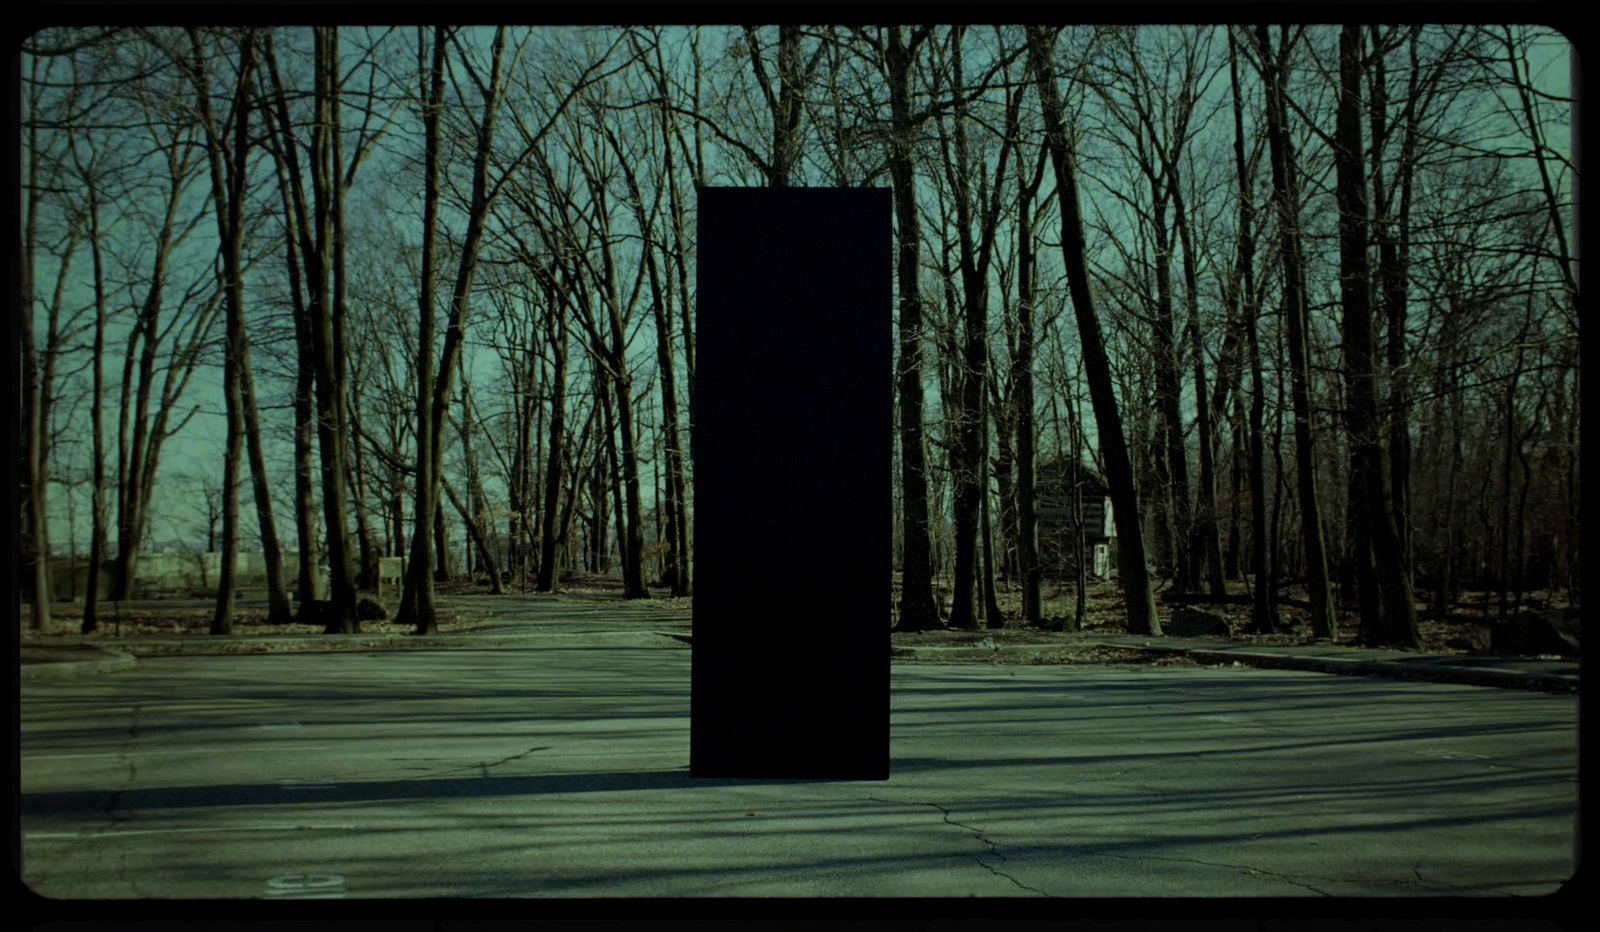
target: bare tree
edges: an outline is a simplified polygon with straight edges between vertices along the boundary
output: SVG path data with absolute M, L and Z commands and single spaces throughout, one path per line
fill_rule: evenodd
M 465 108 L 468 124 L 466 132 L 473 158 L 466 217 L 445 335 L 432 385 L 418 384 L 419 447 L 431 445 L 431 453 L 418 456 L 418 485 L 439 483 L 443 427 L 465 331 L 464 327 L 478 267 L 480 249 L 491 212 L 502 190 L 534 154 L 570 104 L 582 91 L 624 66 L 603 70 L 623 39 L 619 35 L 604 52 L 582 67 L 536 129 L 524 121 L 520 108 L 511 108 L 506 115 L 521 148 L 503 162 L 492 158 L 497 126 L 509 91 L 508 79 L 521 60 L 522 43 L 513 51 L 510 66 L 506 63 L 507 28 L 497 27 L 492 41 L 489 74 L 480 75 L 464 52 L 460 60 L 482 99 L 481 109 Z M 419 299 L 427 333 L 419 332 L 419 345 L 430 345 L 433 337 L 432 245 L 429 240 L 437 223 L 439 123 L 443 98 L 444 42 L 461 45 L 461 33 L 450 33 L 441 27 L 435 34 L 434 63 L 426 100 L 428 179 L 425 192 L 425 251 L 423 299 Z M 433 553 L 424 533 L 415 533 L 407 586 L 398 617 L 403 624 L 414 624 L 419 634 L 436 630 L 431 585 L 421 578 Z M 441 514 L 431 489 L 425 502 L 419 488 L 417 510 L 419 528 L 426 526 L 427 516 Z M 430 424 L 422 425 L 424 387 L 431 391 Z M 495 177 L 490 176 L 491 161 L 503 164 Z M 646 596 L 640 579 L 634 597 Z
M 1022 582 L 1022 617 L 1026 622 L 1042 621 L 1035 484 L 1037 426 L 1035 422 L 1033 380 L 1037 281 L 1033 203 L 1042 182 L 1048 152 L 1042 145 L 1031 180 L 1021 181 L 1026 164 L 1019 158 L 1017 241 L 1018 320 L 1016 344 L 1012 367 L 1012 379 L 1014 392 L 1017 477 L 1018 561 Z
M 238 538 L 237 487 L 241 443 L 247 445 L 268 587 L 269 623 L 280 624 L 290 621 L 290 606 L 284 583 L 281 552 L 274 518 L 262 443 L 259 416 L 244 319 L 243 251 L 247 164 L 252 146 L 249 119 L 254 97 L 251 85 L 256 49 L 254 32 L 245 28 L 236 35 L 240 56 L 233 100 L 229 112 L 220 123 L 212 115 L 209 67 L 198 28 L 189 30 L 192 59 L 187 70 L 195 90 L 201 127 L 206 136 L 226 304 L 227 349 L 225 379 L 229 418 L 227 456 L 224 467 L 223 508 L 224 544 L 218 603 L 212 624 L 212 634 L 231 634 Z
M 562 454 L 565 449 L 565 411 L 567 403 L 567 374 L 569 341 L 566 308 L 557 302 L 554 280 L 549 278 L 545 293 L 548 303 L 545 319 L 549 331 L 547 336 L 553 357 L 553 368 L 549 385 L 551 412 L 548 430 L 548 454 L 541 516 L 542 528 L 538 591 L 554 592 L 559 583 L 558 561 L 560 553 L 557 546 L 565 537 L 565 523 L 559 511 L 564 461 Z M 570 493 L 567 502 L 570 510 L 571 498 Z
M 645 244 L 643 259 L 651 290 L 651 310 L 657 336 L 657 364 L 661 377 L 663 413 L 667 441 L 666 528 L 667 546 L 665 551 L 667 564 L 663 577 L 676 595 L 687 595 L 687 535 L 683 525 L 686 515 L 684 503 L 683 453 L 678 428 L 678 408 L 674 374 L 672 328 L 669 310 L 669 280 L 659 269 L 655 244 L 655 216 L 660 207 L 661 189 L 656 188 L 656 202 L 648 211 L 632 164 L 634 157 L 625 152 L 615 133 L 606 127 L 605 135 L 617 157 L 633 208 L 634 218 Z M 670 160 L 670 145 L 665 145 L 666 157 Z
M 946 158 L 945 171 L 955 205 L 964 324 L 960 363 L 957 373 L 959 405 L 947 414 L 955 423 L 954 449 L 955 559 L 954 601 L 950 621 L 952 627 L 976 627 L 973 611 L 974 581 L 990 578 L 986 567 L 979 567 L 980 544 L 987 545 L 987 533 L 980 542 L 981 517 L 987 497 L 987 439 L 985 405 L 987 393 L 989 269 L 992 261 L 1009 159 L 1016 139 L 1022 87 L 1008 93 L 1001 144 L 992 182 L 980 177 L 977 192 L 972 192 L 974 167 L 967 136 L 966 86 L 962 64 L 963 27 L 953 27 L 949 39 L 954 101 L 950 131 L 953 158 Z M 998 628 L 1003 622 L 993 601 L 992 580 L 977 593 L 983 598 L 987 625 Z
M 1255 32 L 1257 62 L 1267 94 L 1267 124 L 1284 284 L 1283 298 L 1290 362 L 1299 499 L 1313 631 L 1317 637 L 1337 638 L 1337 621 L 1330 588 L 1317 487 L 1310 405 L 1310 383 L 1306 330 L 1307 316 L 1303 260 L 1301 255 L 1299 189 L 1295 157 L 1287 126 L 1287 66 L 1294 42 L 1289 36 L 1289 27 L 1282 27 L 1279 48 L 1274 52 L 1267 26 L 1258 26 Z
M 101 571 L 106 551 L 107 512 L 105 499 L 104 396 L 104 361 L 106 329 L 108 316 L 102 233 L 100 221 L 100 169 L 92 157 L 88 165 L 81 160 L 76 140 L 71 138 L 69 145 L 75 167 L 84 187 L 87 237 L 91 251 L 95 315 L 93 344 L 91 421 L 92 425 L 91 542 L 81 630 L 86 635 L 97 630 Z
M 401 624 L 414 625 L 419 634 L 437 633 L 434 581 L 429 569 L 431 542 L 429 535 L 437 505 L 434 484 L 433 404 L 436 392 L 434 363 L 436 246 L 440 167 L 440 124 L 444 90 L 444 66 L 449 29 L 441 25 L 433 30 L 430 65 L 424 72 L 425 175 L 424 201 L 416 361 L 416 476 L 412 543 L 400 607 L 395 620 Z M 421 60 L 424 30 L 419 28 L 419 64 Z
M 770 187 L 788 187 L 799 156 L 800 148 L 800 127 L 803 116 L 802 94 L 822 55 L 823 46 L 819 44 L 806 68 L 801 67 L 801 26 L 785 24 L 778 27 L 779 34 L 776 63 L 778 90 L 774 93 L 764 62 L 758 29 L 744 26 L 745 44 L 757 84 L 767 104 L 771 117 L 772 139 L 769 156 L 762 167 Z
M 1130 632 L 1158 636 L 1161 632 L 1148 571 L 1133 476 L 1112 383 L 1110 368 L 1088 279 L 1081 211 L 1078 200 L 1074 144 L 1064 123 L 1053 70 L 1055 32 L 1045 27 L 1028 27 L 1029 68 L 1036 82 L 1061 203 L 1062 248 L 1097 428 L 1101 453 L 1106 467 L 1118 533 L 1119 577 L 1125 596 Z
M 1362 635 L 1370 641 L 1420 647 L 1410 575 L 1405 571 L 1403 553 L 1391 511 L 1374 382 L 1376 366 L 1370 298 L 1371 284 L 1368 257 L 1366 181 L 1362 156 L 1362 31 L 1358 25 L 1345 25 L 1340 34 L 1340 89 L 1335 140 L 1335 155 L 1340 216 L 1341 300 L 1344 310 L 1344 349 L 1348 404 L 1346 416 L 1355 458 L 1366 530 L 1378 568 L 1376 575 L 1383 609 L 1378 617 L 1362 617 Z
M 175 105 L 168 89 L 141 78 L 127 84 L 137 140 L 148 143 L 161 172 L 156 186 L 162 198 L 156 212 L 158 227 L 149 235 L 148 268 L 137 254 L 125 275 L 144 286 L 133 310 L 135 318 L 124 347 L 119 393 L 118 438 L 117 552 L 111 587 L 113 598 L 128 599 L 135 593 L 137 560 L 149 528 L 156 475 L 166 441 L 186 426 L 200 406 L 175 417 L 178 405 L 210 339 L 223 296 L 211 271 L 195 276 L 185 289 L 171 289 L 175 272 L 172 266 L 177 250 L 206 217 L 206 211 L 184 212 L 185 195 L 205 166 L 195 136 L 198 129 L 193 108 Z M 142 29 L 141 40 L 148 47 L 161 47 L 165 41 Z M 170 304 L 176 312 L 164 319 Z
M 1177 205 L 1182 218 L 1179 166 L 1193 131 L 1191 126 L 1200 91 L 1201 50 L 1191 31 L 1182 34 L 1182 48 L 1152 71 L 1143 64 L 1149 53 L 1139 44 L 1145 32 L 1136 27 L 1109 29 L 1107 48 L 1109 79 L 1095 85 L 1121 132 L 1112 138 L 1131 158 L 1149 192 L 1148 231 L 1152 241 L 1154 302 L 1149 314 L 1158 435 L 1150 448 L 1156 484 L 1155 509 L 1158 560 L 1164 565 L 1170 560 L 1174 584 L 1180 592 L 1195 588 L 1200 555 L 1193 550 L 1188 465 L 1181 407 L 1182 377 L 1175 309 L 1172 265 L 1175 229 L 1168 221 L 1168 208 Z M 1166 85 L 1173 76 L 1180 86 L 1174 96 Z
M 1268 575 L 1268 550 L 1276 551 L 1275 540 L 1267 519 L 1267 494 L 1265 464 L 1264 410 L 1266 393 L 1258 331 L 1260 300 L 1254 273 L 1255 213 L 1253 174 L 1245 156 L 1243 113 L 1244 107 L 1238 76 L 1239 47 L 1235 34 L 1229 29 L 1229 64 L 1234 124 L 1234 160 L 1239 193 L 1238 200 L 1239 218 L 1236 274 L 1238 314 L 1244 332 L 1248 367 L 1251 374 L 1249 421 L 1249 467 L 1251 498 L 1251 569 L 1253 592 L 1250 630 L 1260 633 L 1272 631 L 1275 593 L 1274 579 Z
M 621 558 L 625 599 L 649 598 L 642 571 L 643 533 L 637 441 L 638 436 L 633 407 L 633 376 L 627 354 L 633 309 L 642 285 L 646 264 L 641 262 L 629 295 L 623 293 L 617 249 L 620 239 L 613 231 L 608 185 L 613 172 L 620 174 L 619 166 L 605 164 L 598 139 L 593 151 L 586 150 L 578 139 L 571 147 L 588 190 L 592 211 L 584 220 L 592 225 L 599 261 L 598 268 L 585 252 L 578 255 L 591 284 L 586 289 L 590 299 L 575 302 L 576 319 L 586 337 L 584 344 L 594 364 L 604 370 L 614 385 L 601 388 L 599 396 L 606 422 L 607 450 L 615 443 L 616 481 L 613 486 L 619 553 Z M 579 134 L 588 129 L 574 120 L 572 126 Z
M 330 598 L 320 618 L 327 633 L 353 633 L 360 627 L 355 615 L 355 590 L 348 539 L 344 420 L 345 403 L 335 341 L 336 279 L 342 279 L 342 263 L 334 257 L 344 246 L 334 232 L 333 206 L 343 173 L 334 158 L 333 138 L 337 136 L 337 33 L 333 27 L 317 27 L 314 33 L 314 117 L 310 142 L 311 205 L 308 209 L 292 123 L 271 35 L 267 35 L 263 53 L 275 104 L 279 142 L 273 152 L 287 169 L 294 233 L 304 267 L 308 298 L 298 335 L 303 341 L 301 383 L 307 364 L 312 372 L 326 548 L 325 555 L 330 571 Z M 305 559 L 310 540 L 301 536 L 301 578 L 302 618 L 316 618 L 318 603 L 308 599 Z M 305 494 L 297 494 L 297 525 L 304 524 Z M 297 448 L 297 463 L 308 463 L 308 443 Z
M 921 251 L 913 160 L 913 117 L 910 105 L 910 73 L 918 49 L 929 37 L 929 27 L 917 27 L 907 38 L 898 26 L 884 28 L 873 45 L 887 77 L 891 111 L 890 166 L 897 220 L 898 345 L 897 368 L 901 479 L 904 506 L 902 576 L 899 622 L 900 630 L 917 631 L 941 626 L 933 591 L 926 448 L 923 426 L 923 385 L 922 381 L 923 309 L 919 288 L 918 258 Z
M 484 521 L 481 506 L 474 507 L 473 502 L 482 500 L 481 487 L 476 493 L 471 490 L 479 485 L 476 461 L 470 450 L 470 390 L 463 384 L 463 415 L 455 424 L 463 441 L 469 487 L 468 501 L 464 503 L 447 480 L 441 476 L 440 483 L 462 520 L 473 543 L 477 548 L 489 576 L 492 594 L 503 594 L 504 590 L 501 576 L 490 540 L 490 532 Z
M 1199 574 L 1192 571 L 1201 563 L 1209 595 L 1221 599 L 1227 594 L 1223 571 L 1217 509 L 1213 409 L 1209 402 L 1199 310 L 1198 260 L 1178 167 L 1175 161 L 1168 169 L 1171 178 L 1175 227 L 1184 252 L 1183 270 L 1188 318 L 1186 326 L 1194 377 L 1199 455 L 1199 471 L 1195 508 L 1192 515 L 1189 551 L 1191 574 L 1197 584 Z
M 32 626 L 40 632 L 52 632 L 47 495 L 48 485 L 48 409 L 51 392 L 48 379 L 41 371 L 49 360 L 41 361 L 35 330 L 35 288 L 33 272 L 37 256 L 41 149 L 39 127 L 41 63 L 37 56 L 32 56 L 29 102 L 33 125 L 28 128 L 28 172 L 25 182 L 24 234 L 21 245 L 21 272 L 17 306 L 21 308 L 22 398 L 20 469 L 22 511 L 21 522 L 24 564 L 28 571 L 27 588 L 32 598 Z M 66 249 L 61 265 L 63 280 L 74 248 Z M 69 237 L 69 247 L 76 247 L 76 230 Z

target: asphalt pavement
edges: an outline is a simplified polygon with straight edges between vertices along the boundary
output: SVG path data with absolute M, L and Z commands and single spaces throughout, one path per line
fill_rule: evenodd
M 1271 668 L 1216 644 L 1197 666 L 1004 662 L 938 662 L 927 654 L 894 665 L 889 781 L 696 780 L 688 776 L 689 654 L 686 616 L 607 621 L 605 609 L 569 613 L 516 646 L 486 640 L 420 648 L 336 650 L 318 636 L 255 655 L 150 651 L 106 675 L 25 675 L 21 695 L 21 811 L 25 882 L 45 896 L 70 898 L 751 897 L 927 896 L 947 897 L 1539 895 L 1559 888 L 1575 871 L 1578 701 L 1571 693 Z

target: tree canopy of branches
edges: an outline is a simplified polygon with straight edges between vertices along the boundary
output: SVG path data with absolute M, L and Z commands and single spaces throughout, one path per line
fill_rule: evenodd
M 213 632 L 231 631 L 241 579 L 267 590 L 270 619 L 355 633 L 360 592 L 378 594 L 380 557 L 405 561 L 397 619 L 420 634 L 438 630 L 440 586 L 464 574 L 501 593 L 513 575 L 553 592 L 578 573 L 613 574 L 625 599 L 693 594 L 693 429 L 696 188 L 709 185 L 890 186 L 895 200 L 894 411 L 894 622 L 900 630 L 1063 623 L 1052 599 L 1084 595 L 1088 516 L 1110 502 L 1122 620 L 1132 632 L 1160 633 L 1156 596 L 1249 603 L 1255 632 L 1304 618 L 1315 636 L 1415 646 L 1420 611 L 1512 614 L 1527 603 L 1581 598 L 1581 386 L 1570 46 L 1538 26 L 1172 26 L 1040 28 L 969 26 L 50 28 L 27 40 L 21 59 L 19 557 L 34 626 L 60 628 L 58 569 L 89 540 L 83 631 L 97 628 L 100 597 L 132 598 L 151 551 L 184 545 L 196 526 L 220 553 Z

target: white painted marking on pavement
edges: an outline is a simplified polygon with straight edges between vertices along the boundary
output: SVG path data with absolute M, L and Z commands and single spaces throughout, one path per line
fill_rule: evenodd
M 266 897 L 303 899 L 344 898 L 344 876 L 335 874 L 320 874 L 316 875 L 296 874 L 275 876 L 267 879 L 265 893 Z
M 1431 748 L 1419 751 L 1412 751 L 1414 755 L 1456 760 L 1490 760 L 1489 756 L 1451 750 Z

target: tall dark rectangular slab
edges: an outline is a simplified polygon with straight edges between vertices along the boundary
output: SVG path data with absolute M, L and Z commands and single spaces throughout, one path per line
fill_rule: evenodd
M 885 605 L 890 585 L 892 432 L 891 195 L 887 189 L 701 188 L 698 193 L 696 371 L 692 409 L 694 592 L 692 667 L 691 775 L 698 777 L 888 779 L 889 637 Z

